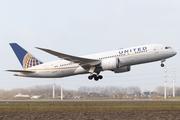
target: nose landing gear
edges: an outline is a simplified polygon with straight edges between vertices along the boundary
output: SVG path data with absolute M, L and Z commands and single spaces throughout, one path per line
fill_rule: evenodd
M 162 61 L 161 59 L 161 67 L 162 67 L 166 66 L 162 63 L 166 61 L 164 58 Z
M 161 64 L 161 67 L 164 67 L 164 64 Z
M 94 78 L 95 81 L 99 81 L 98 80 L 103 78 L 103 76 L 94 74 L 91 75 L 87 77 L 89 78 L 87 79 L 92 80 Z

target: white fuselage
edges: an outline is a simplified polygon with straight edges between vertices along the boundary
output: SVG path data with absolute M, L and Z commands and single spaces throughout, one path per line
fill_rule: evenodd
M 120 60 L 120 67 L 129 66 L 145 63 L 151 62 L 164 60 L 171 57 L 175 55 L 176 53 L 171 47 L 167 48 L 166 46 L 157 44 L 153 44 L 155 45 L 146 45 L 117 50 L 106 52 L 89 55 L 85 56 L 81 56 L 81 57 L 86 58 L 95 59 L 103 61 L 108 59 L 117 58 Z M 14 75 L 19 76 L 30 77 L 49 78 L 57 78 L 70 76 L 80 74 L 84 74 L 89 73 L 89 70 L 82 67 L 79 64 L 75 63 L 65 60 L 61 59 L 56 61 L 46 63 L 36 66 L 26 69 L 28 71 L 34 71 L 34 73 L 23 73 L 19 72 Z M 112 71 L 115 71 L 111 69 L 109 69 Z M 104 71 L 103 69 L 100 71 Z

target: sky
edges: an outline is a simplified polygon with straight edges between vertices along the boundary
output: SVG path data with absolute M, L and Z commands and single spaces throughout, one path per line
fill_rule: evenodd
M 169 59 L 164 63 L 167 67 L 167 86 L 172 87 L 173 66 L 175 66 L 176 72 L 176 80 L 175 85 L 180 86 L 179 78 L 180 79 L 179 59 L 180 47 L 180 0 L 111 0 L 60 0 L 31 0 L 27 1 L 21 0 L 8 0 L 4 1 L 0 1 L 0 52 L 1 56 L 0 73 L 0 89 L 9 90 L 17 88 L 26 88 L 38 85 L 42 85 L 53 84 L 53 78 L 24 78 L 13 76 L 14 73 L 4 71 L 10 69 L 21 70 L 22 68 L 14 53 L 8 43 L 17 43 L 34 56 L 44 62 L 58 60 L 58 58 L 35 48 L 36 47 L 46 48 L 75 56 L 79 56 L 96 53 L 114 50 L 121 48 L 150 44 L 161 44 L 170 46 L 179 53 L 174 57 Z M 160 68 L 160 61 L 151 63 L 133 66 L 131 66 L 131 71 L 126 73 L 121 73 L 117 74 L 107 71 L 101 73 L 104 77 L 104 79 L 97 82 L 88 80 L 89 74 L 75 76 L 55 79 L 55 84 L 60 85 L 63 80 L 63 88 L 76 90 L 81 86 L 87 86 L 91 87 L 96 86 L 118 86 L 122 87 L 139 86 L 142 91 L 153 91 L 158 86 L 164 86 L 164 68 Z

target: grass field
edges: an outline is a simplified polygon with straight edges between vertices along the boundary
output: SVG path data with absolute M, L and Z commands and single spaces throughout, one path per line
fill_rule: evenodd
M 110 99 L 104 100 L 65 100 L 61 101 L 60 99 L 55 99 L 27 100 L 1 100 L 0 103 L 0 111 L 146 111 L 150 111 L 159 110 L 157 111 L 164 110 L 180 110 L 180 98 L 178 97 L 174 98 L 170 98 L 165 100 L 163 99 L 150 99 L 132 100 L 128 99 L 128 100 L 123 99 L 119 100 L 108 100 Z
M 41 100 L 13 101 L 0 101 L 0 119 L 4 120 L 11 119 L 36 119 L 40 120 L 51 119 L 69 119 L 73 120 L 88 119 L 104 119 L 108 120 L 117 119 L 128 120 L 151 119 L 165 119 L 172 120 L 179 119 L 180 117 L 180 101 L 176 100 L 165 100 L 167 101 L 159 100 L 158 101 L 152 100 L 144 100 L 146 101 L 140 100 L 130 100 L 126 101 L 118 100 L 108 100 L 104 101 L 100 100 L 65 100 L 61 101 L 61 100 Z
M 180 110 L 180 104 L 175 102 L 176 103 L 172 102 L 146 102 L 144 103 L 140 102 L 134 103 L 136 102 L 122 103 L 114 103 L 108 102 L 100 103 L 96 102 L 90 103 L 89 102 L 81 103 L 82 102 L 67 104 L 69 103 L 64 104 L 58 103 L 60 104 L 53 104 L 53 101 L 52 104 L 29 104 L 27 101 L 27 104 L 20 104 L 22 103 L 16 104 L 8 104 L 0 105 L 0 111 L 122 111 L 143 110 L 141 111 L 148 110 Z

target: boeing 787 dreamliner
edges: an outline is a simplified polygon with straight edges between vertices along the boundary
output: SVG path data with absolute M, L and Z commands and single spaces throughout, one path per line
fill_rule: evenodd
M 131 70 L 131 66 L 139 64 L 149 63 L 150 62 L 161 61 L 161 67 L 165 67 L 164 66 L 163 62 L 167 59 L 177 54 L 171 47 L 158 44 L 145 45 L 141 46 L 134 47 L 122 49 L 106 52 L 89 55 L 83 56 L 77 57 L 79 56 L 70 55 L 54 51 L 53 50 L 36 47 L 36 48 L 41 50 L 58 57 L 58 58 L 62 58 L 56 61 L 44 63 L 33 56 L 17 44 L 15 43 L 9 43 L 12 48 L 18 59 L 24 70 L 9 70 L 7 71 L 16 72 L 18 72 L 13 75 L 15 76 L 30 77 L 41 78 L 58 78 L 71 76 L 81 74 L 90 74 L 87 79 L 92 80 L 93 78 L 96 82 L 104 77 L 100 74 L 100 72 L 108 70 L 117 73 L 127 72 Z

